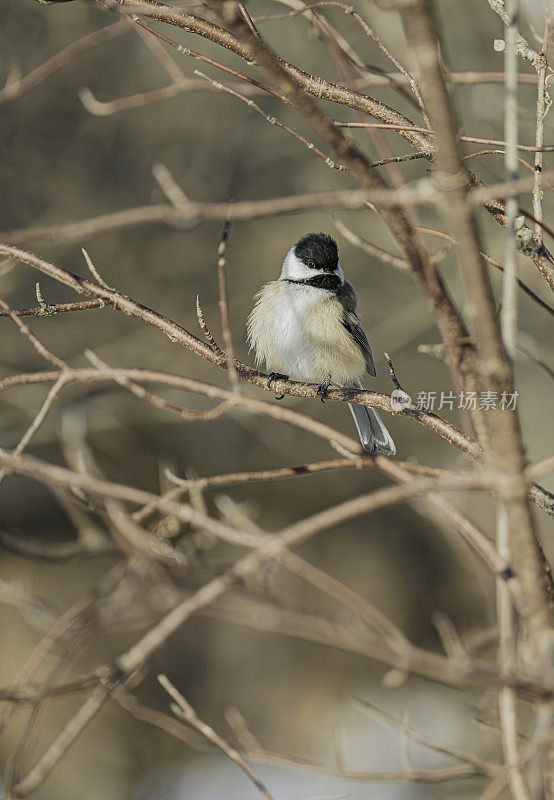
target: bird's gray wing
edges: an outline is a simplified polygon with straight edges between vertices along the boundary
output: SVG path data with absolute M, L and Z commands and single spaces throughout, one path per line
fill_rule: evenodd
M 337 298 L 341 304 L 343 309 L 343 315 L 342 322 L 344 326 L 352 336 L 356 343 L 360 348 L 364 356 L 367 372 L 372 376 L 376 375 L 375 367 L 373 358 L 371 348 L 356 313 L 356 295 L 351 285 L 345 282 L 340 288 L 337 293 Z
M 358 318 L 354 311 L 350 311 L 344 308 L 342 321 L 344 326 L 352 336 L 362 351 L 365 360 L 367 372 L 372 376 L 376 375 L 375 367 L 371 348 Z

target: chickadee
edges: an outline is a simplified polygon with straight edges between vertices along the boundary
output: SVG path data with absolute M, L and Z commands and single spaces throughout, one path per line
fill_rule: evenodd
M 257 365 L 265 363 L 269 378 L 268 385 L 276 378 L 289 378 L 300 382 L 319 383 L 318 394 L 322 400 L 330 383 L 344 387 L 363 388 L 362 379 L 366 371 L 372 376 L 376 374 L 371 349 L 356 313 L 356 293 L 346 281 L 339 263 L 337 243 L 325 233 L 310 233 L 302 238 L 288 251 L 278 280 L 267 283 L 256 297 L 256 302 L 248 320 L 248 342 L 255 353 Z M 349 404 L 364 451 L 373 454 L 395 455 L 395 444 L 376 410 L 360 405 Z

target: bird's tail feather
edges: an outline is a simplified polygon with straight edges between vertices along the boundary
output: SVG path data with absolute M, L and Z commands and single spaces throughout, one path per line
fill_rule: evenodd
M 354 418 L 360 440 L 365 451 L 373 455 L 381 454 L 386 455 L 396 455 L 396 447 L 392 438 L 376 410 L 362 405 L 348 404 Z

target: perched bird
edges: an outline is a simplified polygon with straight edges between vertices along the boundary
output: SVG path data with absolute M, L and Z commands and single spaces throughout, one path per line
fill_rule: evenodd
M 376 374 L 371 349 L 356 313 L 356 296 L 354 290 L 345 280 L 339 261 L 337 244 L 328 234 L 310 233 L 302 238 L 288 251 L 278 280 L 267 283 L 256 297 L 255 305 L 248 319 L 248 337 L 250 349 L 254 349 L 257 365 L 264 363 L 269 374 L 268 386 L 276 378 L 289 378 L 300 382 L 318 383 L 318 395 L 323 399 L 330 383 L 343 387 L 363 388 L 362 379 L 366 371 L 372 376 Z M 360 405 L 349 404 L 364 451 L 373 454 L 395 455 L 395 444 L 376 410 Z

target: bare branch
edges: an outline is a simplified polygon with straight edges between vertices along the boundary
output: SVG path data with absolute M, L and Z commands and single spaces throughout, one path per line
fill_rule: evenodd
M 488 774 L 492 777 L 497 776 L 500 767 L 454 747 L 448 746 L 436 740 L 426 736 L 404 722 L 366 700 L 361 698 L 356 698 L 357 703 L 362 711 L 378 722 L 394 729 L 399 730 L 411 740 L 420 744 L 433 751 L 448 755 L 460 761 L 470 764 L 480 771 Z
M 512 374 L 503 353 L 489 280 L 481 254 L 482 249 L 475 224 L 466 202 L 467 183 L 457 146 L 453 112 L 442 76 L 430 2 L 425 2 L 406 13 L 417 40 L 416 53 L 419 61 L 431 119 L 437 132 L 439 148 L 438 164 L 448 199 L 441 207 L 452 226 L 455 238 L 460 241 L 460 267 L 465 277 L 467 290 L 472 296 L 472 321 L 481 365 L 478 384 L 491 390 L 513 392 Z M 478 422 L 486 451 L 487 462 L 497 474 L 496 497 L 509 508 L 510 524 L 510 538 L 517 553 L 529 609 L 529 622 L 537 634 L 544 631 L 547 615 L 544 588 L 534 525 L 527 506 L 526 497 L 523 447 L 516 414 L 491 414 Z
M 175 702 L 171 707 L 173 712 L 214 745 L 239 767 L 263 796 L 269 800 L 274 799 L 264 784 L 249 767 L 237 750 L 230 745 L 206 723 L 199 719 L 195 711 L 190 704 L 168 679 L 165 675 L 158 675 L 158 680 L 161 685 Z
M 67 364 L 57 356 L 49 351 L 31 331 L 19 318 L 16 312 L 11 309 L 5 301 L 0 298 L 0 307 L 5 313 L 5 315 L 10 317 L 15 324 L 21 334 L 26 337 L 38 354 L 47 361 L 62 371 L 67 368 Z
M 230 326 L 226 269 L 226 249 L 227 241 L 230 229 L 230 213 L 225 222 L 218 247 L 217 254 L 218 258 L 217 265 L 219 297 L 219 305 L 223 340 L 225 345 L 225 353 L 227 368 L 232 389 L 234 395 L 241 395 L 239 379 L 235 362 L 232 336 Z
M 314 144 L 286 125 L 264 111 L 253 101 L 232 88 L 214 80 L 200 71 L 195 69 L 195 74 L 209 82 L 216 90 L 228 93 L 242 101 L 249 107 L 258 113 L 271 125 L 275 125 L 291 135 L 322 159 L 331 168 L 340 171 L 344 171 L 348 169 L 347 167 L 334 161 L 317 148 Z
M 0 105 L 11 101 L 25 94 L 52 75 L 65 65 L 72 62 L 76 57 L 101 44 L 117 37 L 127 32 L 129 28 L 127 22 L 123 20 L 104 27 L 68 45 L 25 76 L 17 79 L 4 87 L 0 92 Z

